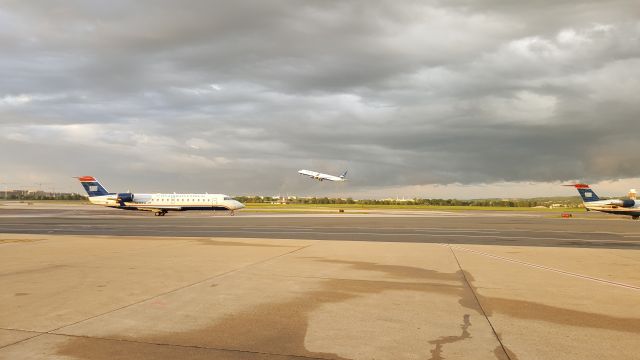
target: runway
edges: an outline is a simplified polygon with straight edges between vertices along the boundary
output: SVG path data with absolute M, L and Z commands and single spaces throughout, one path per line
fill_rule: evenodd
M 127 212 L 82 206 L 78 207 L 0 208 L 0 338 L 0 359 L 228 359 L 232 360 L 457 359 L 521 360 L 526 359 L 636 359 L 640 349 L 636 339 L 640 331 L 640 222 L 613 217 L 582 213 L 565 220 L 556 213 L 514 212 L 397 212 L 314 214 L 263 214 L 241 213 L 232 217 L 221 214 L 177 213 L 158 218 L 143 212 Z
M 74 210 L 61 213 L 49 210 L 0 209 L 0 233 L 90 235 L 207 237 L 291 239 L 436 243 L 563 247 L 640 249 L 640 222 L 608 215 L 566 219 L 559 218 L 559 214 L 515 212 L 436 212 L 424 211 L 419 213 L 398 211 L 367 214 L 262 214 L 240 213 L 235 216 L 228 216 L 225 212 L 216 215 L 197 213 L 172 213 L 159 219 L 146 212 L 129 212 L 91 207 L 86 207 L 91 210 Z

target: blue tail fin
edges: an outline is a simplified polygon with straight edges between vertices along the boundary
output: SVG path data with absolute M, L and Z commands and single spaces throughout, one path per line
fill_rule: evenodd
M 94 177 L 90 176 L 82 176 L 77 178 L 81 183 L 87 193 L 90 197 L 108 195 L 109 193 Z
M 347 174 L 348 170 L 345 170 L 344 173 L 343 172 L 340 176 L 340 178 L 345 178 Z
M 599 201 L 600 199 L 594 191 L 586 184 L 576 184 L 567 186 L 574 186 L 578 191 L 583 200 L 583 202 L 588 202 Z

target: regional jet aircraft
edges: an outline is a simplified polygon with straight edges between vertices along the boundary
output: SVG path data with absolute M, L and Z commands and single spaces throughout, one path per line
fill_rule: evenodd
M 573 184 L 564 186 L 572 186 L 576 188 L 583 200 L 584 205 L 587 211 L 593 210 L 620 215 L 630 216 L 636 221 L 640 216 L 640 202 L 634 199 L 613 199 L 601 200 L 591 188 L 586 184 Z
M 152 211 L 157 216 L 163 216 L 169 211 L 206 210 L 229 210 L 233 216 L 234 211 L 245 207 L 243 204 L 226 195 L 220 194 L 178 194 L 174 193 L 170 194 L 166 194 L 158 193 L 154 194 L 124 193 L 109 193 L 93 176 L 77 177 L 89 196 L 90 203 L 115 208 L 127 210 L 141 210 Z
M 311 177 L 312 178 L 320 181 L 329 180 L 329 181 L 342 182 L 347 181 L 346 177 L 347 171 L 346 171 L 339 176 L 336 176 L 317 172 L 303 169 L 298 171 L 299 174 Z

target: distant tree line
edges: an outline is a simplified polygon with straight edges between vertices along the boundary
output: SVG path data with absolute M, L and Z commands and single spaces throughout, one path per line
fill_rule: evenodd
M 410 200 L 395 200 L 391 199 L 379 200 L 373 199 L 355 200 L 351 198 L 345 198 L 312 197 L 310 198 L 292 198 L 286 199 L 286 203 L 291 204 L 350 204 L 373 205 L 396 205 L 415 206 L 419 205 L 426 206 L 471 206 L 494 207 L 530 207 L 559 205 L 569 207 L 576 207 L 582 204 L 580 198 L 563 198 L 519 199 L 512 199 L 508 200 L 498 199 L 483 199 L 469 200 L 447 199 L 425 199 L 417 198 Z M 279 198 L 275 197 L 245 196 L 239 196 L 234 198 L 244 203 L 275 203 L 283 201 Z
M 4 192 L 0 191 L 0 200 L 13 200 L 11 201 L 20 200 L 86 200 L 86 196 L 81 195 L 76 193 L 58 193 L 38 192 L 16 191 Z

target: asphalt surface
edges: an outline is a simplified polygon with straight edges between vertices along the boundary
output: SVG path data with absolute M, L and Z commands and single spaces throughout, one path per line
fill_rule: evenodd
M 241 212 L 235 216 L 199 212 L 173 213 L 161 218 L 145 212 L 128 212 L 89 206 L 0 206 L 0 359 L 218 359 L 239 360 L 490 359 L 506 360 L 563 359 L 574 360 L 637 359 L 640 351 L 636 336 L 640 333 L 640 251 L 640 223 L 620 217 L 587 213 L 563 220 L 558 213 L 518 212 L 374 211 L 370 213 L 264 214 Z
M 481 211 L 477 212 L 382 212 L 370 214 L 263 214 L 241 213 L 231 217 L 226 213 L 171 213 L 164 217 L 156 217 L 146 212 L 133 212 L 87 206 L 85 209 L 60 210 L 42 209 L 0 209 L 0 233 L 36 234 L 146 236 L 181 237 L 208 237 L 327 240 L 470 244 L 559 247 L 609 248 L 616 249 L 640 249 L 640 222 L 610 215 L 581 213 L 579 218 L 562 219 L 558 213 L 514 212 Z

